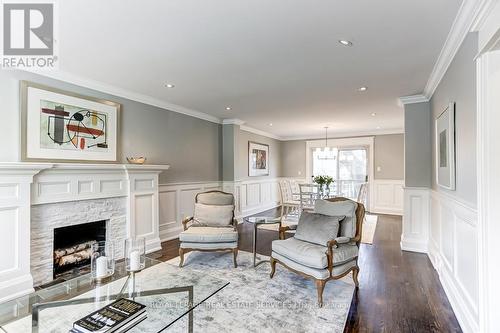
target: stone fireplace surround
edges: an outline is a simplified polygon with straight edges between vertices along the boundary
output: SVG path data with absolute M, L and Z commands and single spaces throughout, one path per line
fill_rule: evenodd
M 161 248 L 159 234 L 159 211 L 158 174 L 169 169 L 168 165 L 91 164 L 49 163 L 0 163 L 0 252 L 0 302 L 31 292 L 34 286 L 52 281 L 53 247 L 53 228 L 101 220 L 107 220 L 107 239 L 113 239 L 117 246 L 115 250 L 118 257 L 122 256 L 123 239 L 127 237 L 142 236 L 146 238 L 147 251 L 151 252 Z
M 42 285 L 53 280 L 53 259 L 54 229 L 73 225 L 106 220 L 106 241 L 113 241 L 115 248 L 115 258 L 120 259 L 123 255 L 123 248 L 124 240 L 127 236 L 126 229 L 126 218 L 127 210 L 125 197 L 117 197 L 113 198 L 99 199 L 37 205 L 31 207 L 31 253 L 30 266 L 31 274 L 33 278 L 34 286 Z

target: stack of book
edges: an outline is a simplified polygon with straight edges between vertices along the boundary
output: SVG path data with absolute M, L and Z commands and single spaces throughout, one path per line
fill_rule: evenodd
M 146 310 L 144 305 L 128 299 L 120 298 L 112 303 L 82 318 L 74 323 L 70 333 L 116 333 L 125 332 L 146 318 Z

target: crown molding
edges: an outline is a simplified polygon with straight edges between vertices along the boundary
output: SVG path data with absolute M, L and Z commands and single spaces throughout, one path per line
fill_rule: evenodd
M 477 22 L 477 19 L 484 10 L 484 8 L 490 0 L 463 0 L 461 5 L 455 18 L 449 33 L 428 80 L 423 93 L 428 99 L 430 99 L 446 72 L 462 43 L 467 35 L 471 30 L 473 23 Z
M 286 140 L 281 137 L 271 133 L 256 129 L 255 128 L 243 125 L 241 125 L 240 128 L 241 130 L 249 132 L 263 136 L 277 140 L 283 141 Z
M 232 118 L 230 119 L 223 119 L 222 122 L 223 125 L 229 124 L 240 125 L 240 126 L 244 124 L 246 122 L 244 121 L 236 118 Z
M 473 22 L 471 27 L 471 31 L 480 31 L 489 16 L 495 8 L 495 7 L 498 3 L 498 0 L 484 0 L 486 1 L 481 1 L 480 8 L 479 6 L 478 12 Z
M 144 94 L 138 93 L 112 85 L 97 81 L 84 78 L 62 71 L 41 71 L 27 70 L 25 71 L 42 76 L 72 84 L 104 93 L 112 95 L 157 107 L 170 111 L 186 115 L 211 122 L 220 124 L 221 120 L 214 116 L 195 110 L 161 100 Z
M 328 134 L 328 140 L 333 139 L 350 138 L 372 136 L 384 135 L 395 134 L 404 134 L 404 128 L 397 128 L 395 129 L 379 130 L 369 131 L 347 132 L 336 133 Z M 295 136 L 281 137 L 280 141 L 308 140 L 324 140 L 326 135 L 322 135 L 304 136 Z
M 399 98 L 399 102 L 401 106 L 403 106 L 407 104 L 421 103 L 430 101 L 429 100 L 429 98 L 421 94 L 417 95 L 403 96 Z

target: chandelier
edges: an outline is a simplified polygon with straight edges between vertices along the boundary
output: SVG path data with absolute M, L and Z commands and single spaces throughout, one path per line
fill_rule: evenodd
M 317 155 L 317 159 L 322 160 L 335 160 L 335 156 L 334 156 L 333 152 L 328 145 L 328 126 L 325 126 L 325 145 L 324 149 L 319 148 L 319 147 L 315 149 L 315 151 Z

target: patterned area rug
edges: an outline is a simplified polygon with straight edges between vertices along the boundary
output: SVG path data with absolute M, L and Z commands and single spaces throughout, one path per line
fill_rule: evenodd
M 263 263 L 256 268 L 252 267 L 252 253 L 240 251 L 238 257 L 238 268 L 232 268 L 232 255 L 227 253 L 214 253 L 192 252 L 185 257 L 185 265 L 182 270 L 205 273 L 231 283 L 194 310 L 194 332 L 343 332 L 353 295 L 354 285 L 350 274 L 340 280 L 331 281 L 327 283 L 324 292 L 324 304 L 322 308 L 317 307 L 317 294 L 314 282 L 289 271 L 278 264 L 273 279 L 269 278 L 270 267 L 269 263 Z M 183 320 L 175 324 L 169 331 L 178 332 L 185 332 L 187 323 Z M 176 258 L 168 262 L 174 264 L 178 264 L 180 258 Z M 264 256 L 259 256 L 263 259 L 269 259 Z
M 354 286 L 350 274 L 340 280 L 327 282 L 324 292 L 324 304 L 322 308 L 317 307 L 316 290 L 314 282 L 291 272 L 278 265 L 273 279 L 269 279 L 270 263 L 264 263 L 253 269 L 251 253 L 240 251 L 238 257 L 239 268 L 233 268 L 233 255 L 228 253 L 192 252 L 185 255 L 185 267 L 178 268 L 179 257 L 151 267 L 142 272 L 138 279 L 147 279 L 154 289 L 194 285 L 201 289 L 195 290 L 195 303 L 209 296 L 209 285 L 213 286 L 219 279 L 231 283 L 194 309 L 194 323 L 193 332 L 270 332 L 343 332 L 354 291 Z M 42 310 L 39 322 L 40 327 L 39 332 L 66 333 L 78 319 L 105 305 L 105 303 L 99 304 L 86 303 L 78 305 L 70 305 Z M 148 312 L 148 321 L 131 329 L 128 333 L 140 333 L 159 332 L 166 322 L 172 322 L 182 311 L 176 306 L 186 301 L 185 295 L 181 293 L 169 296 L 169 305 L 162 296 L 149 298 L 140 298 L 136 300 L 149 307 L 163 306 L 164 311 Z M 15 333 L 31 332 L 31 314 L 1 327 L 0 332 Z M 78 298 L 98 298 L 96 294 L 109 295 L 117 294 L 122 287 L 124 278 L 77 297 Z M 188 316 L 185 315 L 164 332 L 188 332 Z M 269 259 L 262 255 L 260 259 Z M 142 284 L 137 279 L 137 285 Z

